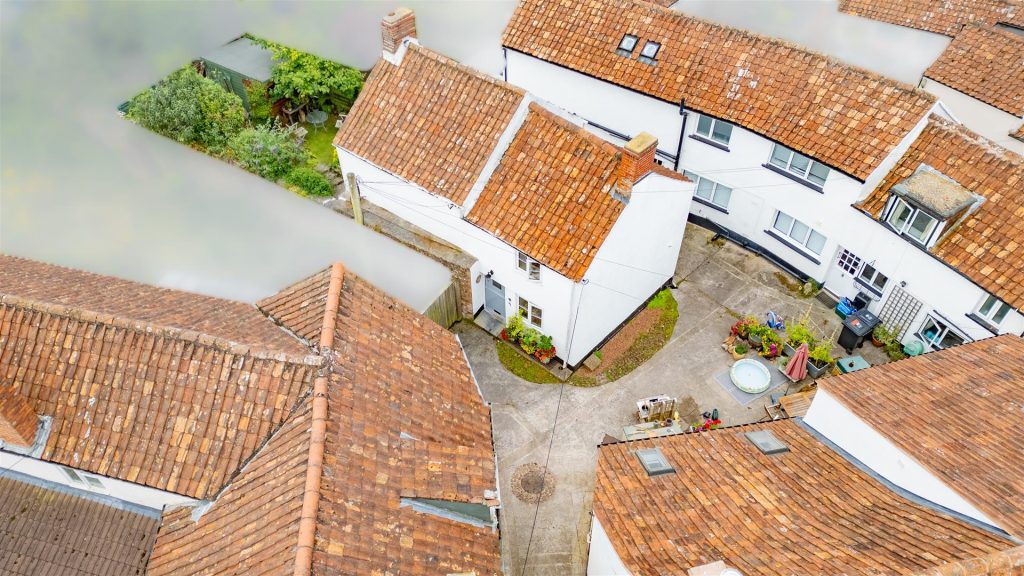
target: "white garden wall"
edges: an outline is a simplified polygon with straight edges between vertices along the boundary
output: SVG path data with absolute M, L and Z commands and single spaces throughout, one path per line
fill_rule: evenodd
M 186 504 L 196 502 L 192 498 L 88 472 L 81 473 L 100 479 L 105 489 L 99 489 L 70 481 L 59 465 L 29 457 L 0 450 L 0 473 L 9 469 L 31 476 L 59 484 L 90 492 L 107 495 L 124 501 L 159 510 L 168 505 Z
M 922 466 L 908 454 L 858 417 L 843 404 L 820 387 L 803 421 L 876 473 L 896 485 L 931 502 L 938 504 L 992 526 L 999 526 L 940 479 Z

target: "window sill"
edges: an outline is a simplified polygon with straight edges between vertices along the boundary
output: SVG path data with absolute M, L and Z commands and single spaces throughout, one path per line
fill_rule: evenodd
M 771 229 L 768 229 L 763 231 L 776 240 L 810 261 L 817 265 L 822 264 L 819 260 L 807 253 L 805 249 L 800 248 L 797 244 L 788 240 L 784 237 Z
M 730 152 L 730 148 L 726 145 L 721 143 L 697 134 L 692 134 L 688 137 L 695 140 L 727 152 Z
M 773 165 L 769 163 L 766 163 L 761 166 L 767 169 L 792 180 L 823 195 L 823 186 L 816 184 Z
M 990 323 L 973 313 L 969 313 L 964 315 L 965 316 L 994 335 L 999 335 L 998 329 Z
M 710 208 L 725 214 L 729 214 L 728 210 L 720 206 L 714 204 L 697 196 L 693 196 L 694 201 Z
M 879 290 L 875 287 L 866 282 L 859 277 L 855 277 L 854 280 L 858 285 L 864 288 L 868 291 L 873 295 L 879 298 L 883 297 L 883 292 Z

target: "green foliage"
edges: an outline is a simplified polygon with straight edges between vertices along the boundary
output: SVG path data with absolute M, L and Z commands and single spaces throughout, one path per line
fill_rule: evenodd
M 556 384 L 561 383 L 558 379 L 539 364 L 525 357 L 508 344 L 499 340 L 496 344 L 497 355 L 502 365 L 510 372 L 520 378 L 529 382 L 541 384 Z
M 776 335 L 772 329 L 766 325 L 755 321 L 754 323 L 748 325 L 747 330 L 748 338 L 759 337 L 763 341 Z
M 266 124 L 270 121 L 272 113 L 272 102 L 269 95 L 266 83 L 255 80 L 245 80 L 244 85 L 249 105 L 249 116 L 250 122 L 253 126 L 257 126 Z
M 541 334 L 539 338 L 537 344 L 537 351 L 549 351 L 554 350 L 554 347 L 551 336 Z
M 539 347 L 541 335 L 538 331 L 528 326 L 522 333 L 519 342 L 523 350 L 528 354 L 532 355 Z
M 809 359 L 815 362 L 820 367 L 826 366 L 833 363 L 834 359 L 831 354 L 831 346 L 829 342 L 825 342 L 814 347 L 809 352 Z
M 676 307 L 676 302 L 669 289 L 666 288 L 658 292 L 650 301 L 647 306 L 647 308 L 660 309 L 664 310 L 672 307 Z
M 506 328 L 506 334 L 509 340 L 514 342 L 518 342 L 522 335 L 525 328 L 523 317 L 519 314 L 514 314 L 508 318 Z
M 201 76 L 190 66 L 185 66 L 131 100 L 126 116 L 148 129 L 186 144 L 197 145 L 218 153 L 231 138 L 245 127 L 245 112 L 241 99 L 236 95 L 225 90 L 215 82 Z
M 738 343 L 740 344 L 736 344 L 734 349 L 736 353 L 741 355 L 745 354 L 749 351 L 749 347 L 746 344 L 742 343 Z
M 333 196 L 333 191 L 329 182 L 324 175 L 311 168 L 303 166 L 299 166 L 291 170 L 285 178 L 285 182 L 290 185 L 296 187 L 306 195 L 315 196 Z
M 795 348 L 798 347 L 803 343 L 807 343 L 809 348 L 813 348 L 817 340 L 804 321 L 792 323 L 787 323 L 786 342 Z
M 894 339 L 885 344 L 884 349 L 890 359 L 894 361 L 903 359 L 907 357 L 900 342 Z
M 269 180 L 276 181 L 288 174 L 297 166 L 305 163 L 308 159 L 308 154 L 297 142 L 291 128 L 283 129 L 273 126 L 261 126 L 244 130 L 229 141 L 228 149 L 240 166 Z
M 304 52 L 262 39 L 249 37 L 257 44 L 269 50 L 273 54 L 274 64 L 271 74 L 271 79 L 274 84 L 271 94 L 274 98 L 286 98 L 297 104 L 310 104 L 317 108 L 327 109 L 331 95 L 336 95 L 347 100 L 353 100 L 363 85 L 363 76 L 359 71 L 335 62 Z
M 594 352 L 594 354 L 598 359 L 599 360 L 603 359 L 603 352 L 600 350 L 598 350 Z

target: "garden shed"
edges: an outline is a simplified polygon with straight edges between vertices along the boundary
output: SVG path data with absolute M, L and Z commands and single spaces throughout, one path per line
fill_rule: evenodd
M 246 110 L 249 110 L 249 104 L 244 84 L 245 80 L 269 81 L 273 64 L 271 52 L 245 37 L 240 37 L 200 57 L 207 77 L 220 83 L 228 90 L 238 95 L 242 100 Z

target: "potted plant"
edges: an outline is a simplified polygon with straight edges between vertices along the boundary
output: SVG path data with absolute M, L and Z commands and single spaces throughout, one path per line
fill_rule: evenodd
M 507 340 L 513 342 L 518 342 L 525 328 L 524 322 L 522 316 L 518 314 L 514 314 L 508 318 L 506 327 L 502 332 L 502 337 Z
M 747 329 L 748 339 L 753 346 L 758 347 L 762 345 L 764 339 L 767 334 L 774 334 L 771 329 L 764 325 L 757 323 L 749 325 Z
M 759 355 L 767 359 L 772 359 L 777 357 L 782 354 L 783 343 L 782 339 L 775 332 L 768 328 L 761 336 L 761 348 Z
M 753 316 L 746 316 L 734 323 L 734 324 L 731 328 L 730 333 L 743 339 L 748 339 L 751 327 L 755 327 L 760 324 Z
M 540 338 L 541 334 L 532 328 L 526 328 L 521 335 L 519 342 L 521 347 L 527 354 L 532 355 L 538 348 Z
M 821 377 L 826 374 L 834 362 L 834 359 L 831 354 L 831 347 L 829 343 L 825 342 L 815 346 L 810 350 L 807 365 L 808 373 L 811 377 L 816 379 Z
M 879 323 L 873 330 L 871 336 L 872 344 L 877 347 L 885 346 L 893 337 L 891 333 L 883 324 Z
M 796 350 L 801 344 L 806 343 L 810 349 L 816 345 L 816 339 L 806 324 L 804 320 L 787 324 L 786 339 L 784 346 L 784 353 L 788 356 L 794 355 Z
M 535 357 L 544 364 L 549 363 L 551 359 L 556 355 L 556 350 L 553 344 L 550 336 L 544 335 L 540 335 L 537 344 L 537 348 L 534 353 Z
M 893 339 L 885 344 L 884 349 L 890 360 L 895 361 L 907 358 L 907 354 L 904 352 L 902 344 L 898 341 Z

